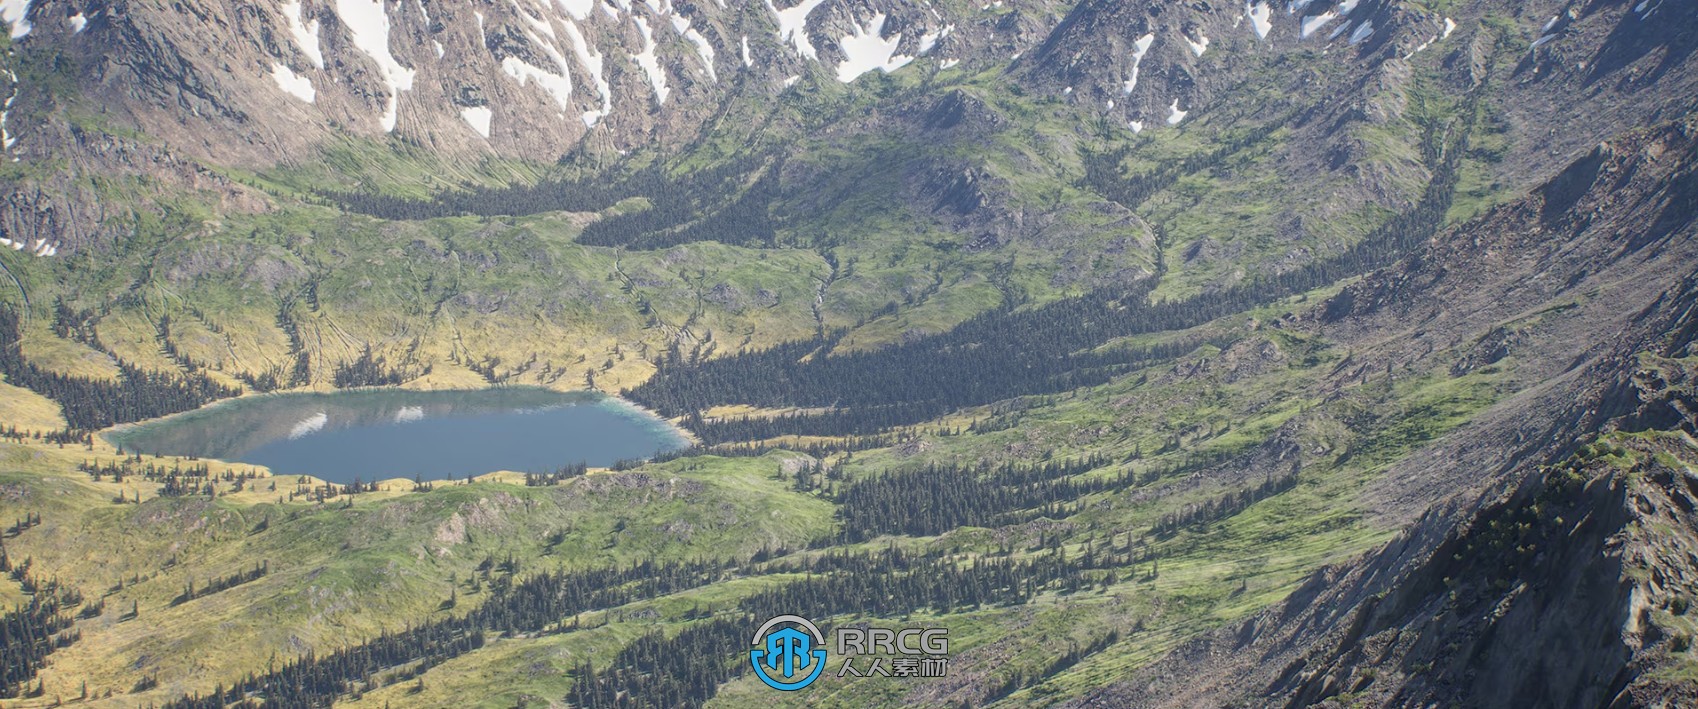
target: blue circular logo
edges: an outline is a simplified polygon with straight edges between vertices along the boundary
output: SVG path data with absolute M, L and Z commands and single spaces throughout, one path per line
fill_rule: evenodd
M 824 636 L 812 622 L 797 615 L 780 615 L 769 620 L 756 631 L 751 640 L 750 662 L 757 676 L 768 686 L 781 691 L 794 691 L 807 687 L 817 679 L 823 671 L 827 654 Z M 798 627 L 777 627 L 787 623 Z

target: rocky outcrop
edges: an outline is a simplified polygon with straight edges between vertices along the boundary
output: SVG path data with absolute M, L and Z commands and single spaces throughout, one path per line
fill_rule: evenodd
M 1046 32 L 1047 5 L 1040 0 L 1012 3 L 988 15 L 877 0 L 830 3 L 706 3 L 510 0 L 296 0 L 258 4 L 204 0 L 163 5 L 37 0 L 27 8 L 29 26 L 18 43 L 24 56 L 50 52 L 81 66 L 71 89 L 134 128 L 196 158 L 228 165 L 263 165 L 298 158 L 308 149 L 345 134 L 380 140 L 389 136 L 439 153 L 544 158 L 566 155 L 579 146 L 607 153 L 687 140 L 733 96 L 781 94 L 798 78 L 821 82 L 851 81 L 877 71 L 934 71 L 941 62 L 986 61 L 1004 17 L 1038 18 L 1025 34 Z M 17 111 L 11 126 L 27 152 L 34 138 L 27 111 Z
M 1362 347 L 1350 359 L 1465 375 L 1481 367 L 1511 361 L 1518 393 L 1394 465 L 1361 492 L 1363 502 L 1403 533 L 1357 561 L 1319 571 L 1279 605 L 1187 643 L 1163 660 L 1079 702 L 1086 706 L 1192 706 L 1236 701 L 1275 706 L 1363 703 L 1374 706 L 1682 706 L 1692 698 L 1658 671 L 1685 656 L 1694 631 L 1686 615 L 1698 573 L 1698 478 L 1689 473 L 1698 455 L 1691 442 L 1689 358 L 1698 332 L 1698 290 L 1691 277 L 1698 220 L 1683 192 L 1698 167 L 1698 131 L 1689 119 L 1619 137 L 1527 197 L 1441 236 L 1415 257 L 1351 286 L 1304 320 L 1337 340 Z M 1633 437 L 1607 435 L 1614 430 L 1652 432 Z M 1563 224 L 1562 238 L 1554 238 L 1548 224 Z

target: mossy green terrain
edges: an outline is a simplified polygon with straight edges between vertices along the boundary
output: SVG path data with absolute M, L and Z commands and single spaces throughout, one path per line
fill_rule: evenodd
M 297 481 L 262 479 L 213 498 L 157 498 L 145 482 L 94 482 L 74 468 L 83 459 L 114 459 L 110 449 L 5 444 L 7 514 L 40 514 L 44 523 L 5 541 L 7 554 L 105 601 L 105 613 L 77 624 L 83 639 L 57 654 L 41 678 L 49 696 L 74 696 L 90 676 L 92 692 L 122 706 L 164 701 L 312 651 L 349 646 L 385 632 L 474 608 L 504 576 L 644 561 L 726 559 L 740 565 L 725 581 L 583 615 L 580 629 L 499 637 L 483 649 L 432 668 L 417 681 L 373 688 L 357 697 L 359 706 L 545 706 L 565 693 L 580 662 L 605 663 L 627 642 L 656 628 L 682 627 L 793 578 L 748 561 L 760 549 L 797 549 L 835 537 L 834 504 L 824 491 L 797 491 L 792 474 L 813 459 L 784 452 L 749 459 L 695 456 L 533 488 L 491 479 L 408 493 L 402 485 L 322 503 L 278 501 Z M 1251 460 L 1257 450 L 1288 443 L 1300 452 L 1298 485 L 1228 517 L 1145 538 L 1152 557 L 1077 591 L 1045 589 L 1025 605 L 867 620 L 935 623 L 951 629 L 950 679 L 926 684 L 903 680 L 842 681 L 830 676 L 805 697 L 775 697 L 748 677 L 721 688 L 718 706 L 779 699 L 829 705 L 979 702 L 1014 678 L 1009 704 L 1046 703 L 1075 695 L 1150 662 L 1179 643 L 1280 600 L 1316 569 L 1369 550 L 1396 532 L 1369 522 L 1358 494 L 1391 462 L 1465 422 L 1503 394 L 1490 371 L 1454 377 L 1434 372 L 1348 377 L 1352 356 L 1312 334 L 1234 320 L 1176 336 L 1213 335 L 1221 343 L 1066 395 L 1033 397 L 919 426 L 902 445 L 837 457 L 843 481 L 936 463 L 1035 461 L 1108 455 L 1118 462 L 1079 479 L 1142 472 L 1135 487 L 1085 496 L 1060 515 L 997 528 L 962 528 L 934 537 L 886 537 L 837 548 L 873 551 L 892 545 L 968 558 L 1032 558 L 1058 547 L 1075 556 L 1108 538 L 1143 536 L 1166 514 L 1260 482 L 1264 472 L 1230 473 L 1218 461 Z M 271 571 L 259 580 L 173 606 L 182 588 L 262 563 Z M 1099 639 L 1112 629 L 1119 640 L 1060 672 L 1045 674 L 1056 656 Z M 1273 322 L 1315 301 L 1299 298 L 1257 313 Z M 137 681 L 154 676 L 173 680 L 133 694 Z M 113 504 L 117 494 L 142 496 L 141 504 Z
M 314 501 L 321 481 L 292 477 L 218 478 L 254 468 L 220 461 L 125 457 L 106 443 L 52 443 L 68 415 L 42 393 L 0 382 L 0 450 L 0 517 L 6 561 L 29 571 L 0 579 L 0 606 L 26 603 L 25 579 L 53 579 L 84 594 L 86 612 L 37 678 L 41 692 L 6 706 L 154 706 L 475 610 L 538 574 L 649 564 L 721 562 L 712 580 L 562 617 L 542 629 L 487 628 L 484 646 L 425 668 L 376 667 L 338 701 L 361 707 L 560 707 L 586 664 L 605 669 L 638 640 L 740 617 L 742 602 L 816 577 L 786 564 L 895 550 L 966 566 L 1137 551 L 1136 562 L 1089 570 L 1085 583 L 1038 583 L 1023 602 L 814 618 L 830 624 L 947 626 L 953 653 L 944 680 L 824 678 L 808 692 L 776 694 L 748 675 L 717 685 L 713 706 L 1050 705 L 1081 698 L 1157 662 L 1173 649 L 1277 605 L 1322 569 L 1362 558 L 1402 532 L 1376 505 L 1376 490 L 1396 469 L 1553 375 L 1548 361 L 1523 372 L 1521 350 L 1474 362 L 1481 340 L 1546 327 L 1545 318 L 1599 299 L 1598 292 L 1559 295 L 1482 333 L 1434 333 L 1421 357 L 1400 357 L 1405 323 L 1337 323 L 1329 304 L 1363 274 L 1290 288 L 1225 316 L 1205 299 L 1339 258 L 1422 205 L 1440 176 L 1453 171 L 1418 247 L 1518 196 L 1500 165 L 1517 148 L 1504 106 L 1474 96 L 1440 52 L 1412 55 L 1366 83 L 1315 47 L 1269 58 L 1177 129 L 1132 131 L 1062 93 L 1021 89 L 1019 64 L 939 69 L 933 58 L 845 86 L 818 70 L 775 96 L 745 86 L 687 143 L 621 153 L 589 145 L 560 161 L 448 160 L 405 140 L 344 139 L 289 164 L 256 169 L 197 163 L 222 189 L 192 189 L 140 175 L 76 175 L 74 166 L 4 164 L 0 179 L 40 179 L 58 169 L 106 208 L 95 245 L 50 260 L 0 248 L 0 300 L 23 315 L 18 352 L 43 371 L 115 383 L 129 366 L 238 388 L 331 391 L 352 362 L 379 356 L 406 388 L 453 389 L 516 385 L 625 392 L 666 370 L 831 335 L 834 345 L 801 358 L 855 356 L 920 341 L 986 315 L 1026 314 L 1079 297 L 1148 293 L 1147 304 L 1202 303 L 1181 327 L 1104 334 L 1080 354 L 1110 355 L 1184 343 L 1180 353 L 1136 359 L 1089 383 L 965 405 L 865 437 L 790 433 L 730 446 L 533 487 L 513 472 L 415 490 L 408 480 Z M 1099 460 L 1058 480 L 1089 491 L 930 534 L 849 534 L 843 491 L 888 475 L 969 470 Z M 442 197 L 575 182 L 643 185 L 595 209 L 381 219 L 338 201 L 350 195 L 418 206 Z M 689 203 L 689 214 L 653 233 L 699 224 L 775 180 L 759 211 L 768 226 L 655 248 L 590 240 L 598 227 L 662 211 L 670 194 L 719 169 L 733 192 Z M 94 478 L 79 466 L 210 466 L 214 495 L 163 496 L 157 480 Z M 695 413 L 708 422 L 831 415 L 850 406 L 724 401 Z M 152 144 L 68 99 L 72 124 L 92 134 Z M 1639 368 L 1674 381 L 1691 362 L 1645 354 Z M 1587 458 L 1629 468 L 1643 460 L 1604 441 Z M 188 592 L 258 566 L 264 575 L 212 593 Z M 1481 76 L 1508 70 L 1526 48 L 1512 56 L 1480 53 Z M 1315 110 L 1347 89 L 1355 102 L 1348 111 Z M 931 116 L 956 110 L 970 117 L 958 130 Z M 1021 19 L 1013 9 L 984 7 L 986 21 Z M 1430 13 L 1460 12 L 1454 1 L 1416 3 Z M 1693 632 L 1670 610 L 1658 622 Z

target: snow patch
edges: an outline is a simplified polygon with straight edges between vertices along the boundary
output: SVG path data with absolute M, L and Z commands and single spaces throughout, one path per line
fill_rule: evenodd
M 531 16 L 525 9 L 521 7 L 515 1 L 514 6 L 514 12 L 534 30 L 551 38 L 557 40 L 558 38 L 552 25 L 544 19 L 539 19 Z
M 596 4 L 596 0 L 556 0 L 557 4 L 573 19 L 577 21 L 582 21 L 588 19 Z
M 566 111 L 570 106 L 571 85 L 569 77 L 544 70 L 515 57 L 505 57 L 501 63 L 503 71 L 524 86 L 533 81 L 554 99 L 562 112 Z
M 1206 50 L 1210 42 L 1209 38 L 1205 35 L 1200 36 L 1200 41 L 1194 41 L 1182 33 L 1182 37 L 1186 42 L 1195 56 L 1200 58 Z
M 644 18 L 633 15 L 632 19 L 636 24 L 643 41 L 643 50 L 632 57 L 647 77 L 655 94 L 658 103 L 663 105 L 670 91 L 666 84 L 666 77 L 658 62 L 655 52 L 656 46 L 650 26 Z
M 529 39 L 547 55 L 559 70 L 558 74 L 547 71 L 511 57 L 503 59 L 503 69 L 520 81 L 522 86 L 527 80 L 534 79 L 548 93 L 552 96 L 560 109 L 563 116 L 570 107 L 570 97 L 572 86 L 568 61 L 552 43 L 544 41 L 534 35 L 529 35 Z
M 781 11 L 769 0 L 764 0 L 768 8 L 774 15 L 779 26 L 779 38 L 781 42 L 790 42 L 800 56 L 817 60 L 817 53 L 808 36 L 807 29 L 807 16 L 826 1 L 824 0 L 804 0 L 796 6 Z M 19 0 L 0 0 L 0 2 L 15 2 Z
M 601 118 L 611 113 L 611 90 L 608 82 L 604 76 L 604 61 L 601 55 L 590 48 L 582 33 L 574 22 L 564 22 L 567 35 L 576 56 L 580 62 L 589 71 L 602 105 L 598 110 L 585 112 L 582 118 L 587 127 L 593 128 Z
M 1314 0 L 1292 0 L 1292 2 L 1288 3 L 1288 14 L 1296 14 L 1301 12 L 1309 6 Z
M 1634 7 L 1634 12 L 1638 14 L 1641 20 L 1647 20 L 1661 5 L 1664 0 L 1656 0 L 1654 4 L 1651 0 L 1643 0 Z
M 298 47 L 317 68 L 323 68 L 324 62 L 320 46 L 319 31 L 320 23 L 316 18 L 309 24 L 304 21 L 300 0 L 291 0 L 281 7 L 287 21 L 292 38 Z
M 1260 2 L 1254 5 L 1246 5 L 1246 15 L 1251 21 L 1253 29 L 1258 38 L 1265 40 L 1272 27 L 1270 16 L 1271 9 L 1266 2 Z
M 20 38 L 29 34 L 33 27 L 26 17 L 33 0 L 0 0 L 0 19 L 11 25 L 10 36 L 14 39 Z
M 785 88 L 789 88 L 798 82 L 802 76 L 799 75 L 792 75 L 784 79 L 782 83 Z
M 425 418 L 425 413 L 421 406 L 406 406 L 397 411 L 394 419 L 396 423 L 404 423 L 418 421 Z
M 87 21 L 83 14 L 80 12 L 68 18 L 68 22 L 72 27 L 73 34 L 79 33 L 86 27 Z
M 1445 28 L 1440 38 L 1441 40 L 1446 39 L 1454 32 L 1458 25 L 1454 20 L 1445 16 L 1444 21 Z
M 1417 46 L 1403 57 L 1406 60 L 1410 59 L 1416 54 L 1426 50 L 1431 44 L 1440 38 L 1436 35 Z
M 1374 28 L 1371 21 L 1365 21 L 1350 35 L 1349 42 L 1352 46 L 1358 44 L 1369 38 L 1374 33 Z
M 1132 64 L 1129 78 L 1123 85 L 1123 94 L 1130 95 L 1135 88 L 1138 80 L 1141 61 L 1154 42 L 1154 34 L 1150 33 L 1136 39 L 1134 43 L 1134 49 L 1132 57 Z
M 1178 125 L 1188 115 L 1188 111 L 1179 110 L 1179 99 L 1174 99 L 1170 109 L 1167 121 L 1168 125 Z
M 488 106 L 479 106 L 477 107 L 463 107 L 460 112 L 461 117 L 476 131 L 485 139 L 489 138 L 493 112 Z
M 941 60 L 939 64 L 940 69 L 946 70 L 959 64 L 959 59 L 950 58 Z
M 745 67 L 752 67 L 753 64 L 747 36 L 745 35 L 741 37 L 741 55 L 742 61 Z
M 58 253 L 58 246 L 44 240 L 37 240 L 35 246 L 31 248 L 25 240 L 14 241 L 0 236 L 0 247 L 9 247 L 18 252 L 28 248 L 33 255 L 43 257 L 51 257 Z
M 444 57 L 445 53 L 445 47 L 438 41 L 433 40 L 436 56 L 440 59 Z
M 0 148 L 10 150 L 17 141 L 17 136 L 11 134 L 6 126 L 9 116 L 9 111 L 17 95 L 18 83 L 18 78 L 14 71 L 7 69 L 11 85 L 11 92 L 0 107 Z
M 914 57 L 895 54 L 902 36 L 900 32 L 888 39 L 882 38 L 882 29 L 887 17 L 882 13 L 876 13 L 865 26 L 857 21 L 853 23 L 854 34 L 844 36 L 838 43 L 846 58 L 837 68 L 837 79 L 843 83 L 850 83 L 860 76 L 876 69 L 888 74 L 911 62 Z
M 919 55 L 925 55 L 935 48 L 938 42 L 950 35 L 955 29 L 954 25 L 946 25 L 939 29 L 935 29 L 923 33 L 920 42 L 918 52 Z
M 1301 38 L 1307 38 L 1318 30 L 1339 17 L 1339 13 L 1330 11 L 1317 15 L 1304 17 L 1301 23 Z
M 682 29 L 678 29 L 680 18 L 674 17 L 673 21 L 675 29 L 691 44 L 702 61 L 710 80 L 717 82 L 717 77 L 714 65 L 715 57 L 715 51 L 711 43 L 695 29 L 690 28 L 690 21 L 686 18 L 682 20 Z
M 399 93 L 413 88 L 414 71 L 400 65 L 391 53 L 388 47 L 390 24 L 383 0 L 337 0 L 337 13 L 349 30 L 354 44 L 376 62 L 389 90 L 387 105 L 380 121 L 385 132 L 393 132 L 397 122 Z
M 285 65 L 281 63 L 274 63 L 271 76 L 280 89 L 309 104 L 315 102 L 316 92 L 309 79 L 298 75 Z
M 1530 52 L 1558 38 L 1561 32 L 1556 28 L 1561 19 L 1561 15 L 1557 15 L 1552 17 L 1541 29 L 1542 36 L 1535 40 L 1530 47 Z
M 327 414 L 322 411 L 299 422 L 293 426 L 288 436 L 292 441 L 322 430 L 328 422 Z
M 1143 122 L 1139 121 L 1128 121 L 1128 127 L 1136 134 L 1141 133 L 1144 128 Z

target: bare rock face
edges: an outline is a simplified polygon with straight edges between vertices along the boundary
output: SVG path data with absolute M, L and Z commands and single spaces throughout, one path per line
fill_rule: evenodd
M 676 2 L 672 0 L 196 0 L 126 3 L 103 0 L 24 0 L 5 16 L 15 40 L 1 77 L 5 155 L 43 170 L 0 187 L 0 228 L 29 242 L 76 250 L 118 238 L 83 185 L 54 183 L 55 159 L 87 173 L 144 175 L 165 190 L 189 188 L 238 211 L 267 210 L 264 198 L 219 179 L 207 166 L 251 170 L 311 162 L 335 145 L 418 152 L 471 162 L 497 156 L 541 163 L 581 154 L 612 161 L 635 149 L 686 147 L 714 120 L 758 113 L 811 86 L 864 85 L 887 73 L 930 77 L 942 72 L 1000 70 L 1026 95 L 1049 97 L 1124 130 L 1184 130 L 1285 123 L 1277 160 L 1292 187 L 1330 190 L 1280 216 L 1281 240 L 1327 239 L 1327 225 L 1367 209 L 1405 211 L 1433 177 L 1433 146 L 1385 145 L 1373 131 L 1401 120 L 1414 100 L 1414 57 L 1442 55 L 1440 80 L 1459 92 L 1485 89 L 1509 145 L 1484 180 L 1513 185 L 1551 172 L 1622 127 L 1670 117 L 1698 87 L 1698 74 L 1687 69 L 1694 20 L 1689 14 L 1614 3 L 1574 9 L 1494 1 L 1444 14 L 1416 4 L 1374 0 L 1222 3 L 1139 0 L 1035 0 L 931 5 L 879 0 Z M 1009 204 L 999 176 L 969 162 L 908 165 L 911 202 L 966 233 L 965 246 L 988 250 L 1053 227 Z M 944 141 L 971 141 L 1006 128 L 1011 119 L 964 87 L 901 99 L 900 114 L 870 115 L 853 129 L 868 132 L 902 130 Z M 1514 17 L 1537 42 L 1506 76 L 1491 76 L 1492 57 L 1508 50 L 1481 28 L 1488 17 Z M 1293 249 L 1292 265 L 1308 260 L 1308 250 Z M 1061 142 L 1042 152 L 1072 150 Z
M 295 0 L 255 4 L 225 0 L 193 0 L 177 4 L 38 1 L 29 6 L 20 43 L 26 48 L 54 46 L 80 67 L 76 90 L 125 122 L 185 153 L 222 164 L 269 164 L 286 161 L 338 134 L 394 139 L 440 153 L 538 158 L 564 155 L 578 146 L 609 152 L 686 138 L 729 96 L 742 92 L 777 95 L 797 80 L 850 82 L 870 73 L 973 59 L 965 37 L 990 34 L 1000 22 L 952 17 L 941 10 L 894 2 L 713 3 L 613 0 Z M 1007 14 L 1040 19 L 1047 14 L 1041 1 Z M 1042 33 L 1041 21 L 1026 34 Z
M 1398 362 L 1425 358 L 1423 340 L 1457 351 L 1453 377 L 1513 357 L 1517 371 L 1546 384 L 1511 399 L 1398 463 L 1362 495 L 1404 530 L 1396 539 L 1352 562 L 1318 571 L 1281 604 L 1182 646 L 1165 659 L 1076 702 L 1082 706 L 1316 705 L 1427 706 L 1683 706 L 1692 703 L 1691 688 L 1666 679 L 1692 643 L 1685 620 L 1698 577 L 1698 510 L 1692 367 L 1687 359 L 1698 339 L 1698 286 L 1690 272 L 1697 218 L 1686 195 L 1697 136 L 1690 118 L 1623 136 L 1577 160 L 1528 196 L 1433 240 L 1419 255 L 1347 288 L 1304 320 L 1338 340 L 1372 347 L 1363 357 Z M 1628 286 L 1566 314 L 1505 327 L 1498 314 L 1603 283 Z M 1369 345 L 1366 328 L 1396 328 L 1395 323 L 1421 323 L 1414 337 Z M 1638 432 L 1620 442 L 1591 441 L 1586 432 Z

